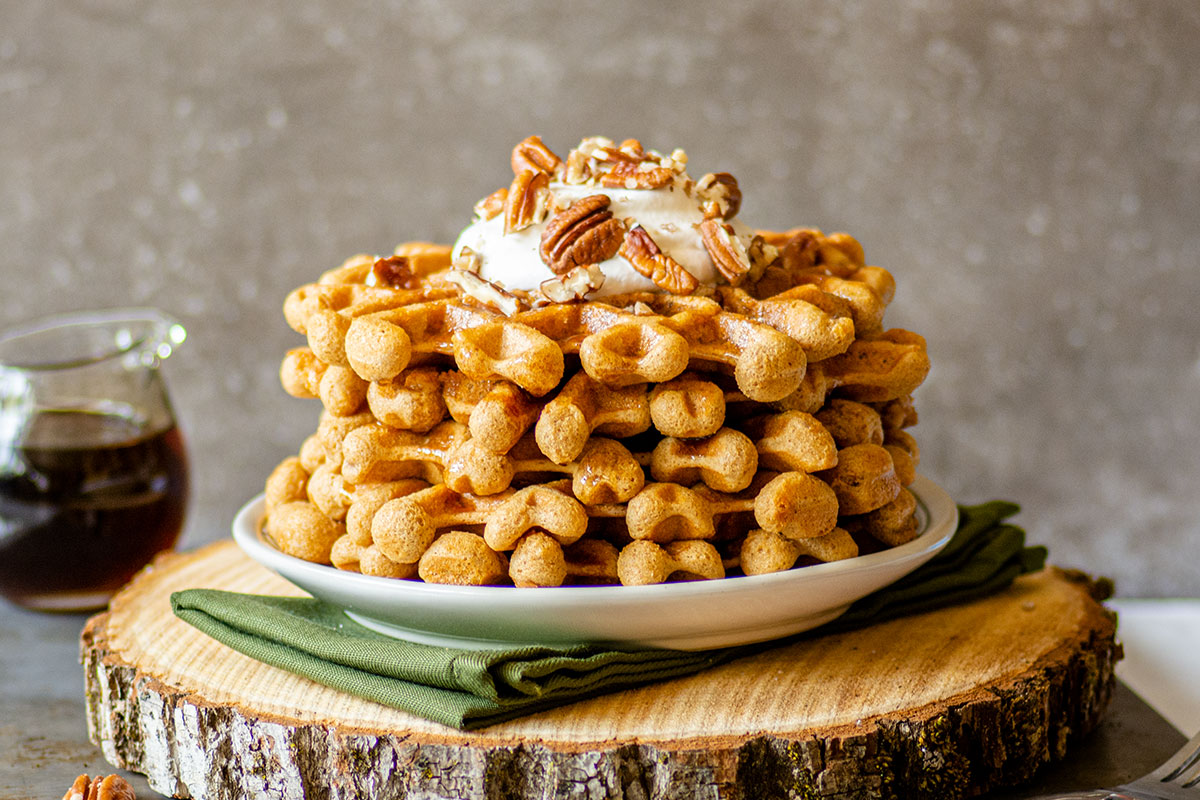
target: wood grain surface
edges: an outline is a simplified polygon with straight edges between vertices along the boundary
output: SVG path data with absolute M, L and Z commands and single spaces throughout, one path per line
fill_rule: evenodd
M 259 593 L 298 594 L 299 590 L 246 558 L 230 541 L 161 560 L 115 599 L 109 611 L 90 620 L 83 643 L 91 735 L 113 764 L 148 775 L 151 786 L 165 794 L 201 797 L 287 796 L 304 797 L 815 797 L 966 796 L 1026 779 L 1095 725 L 1112 694 L 1115 622 L 1090 595 L 1088 583 L 1053 568 L 1021 579 L 1002 593 L 974 602 L 841 634 L 802 639 L 689 677 L 615 693 L 471 732 L 460 731 L 321 686 L 240 655 L 173 617 L 167 597 L 176 589 L 204 587 Z

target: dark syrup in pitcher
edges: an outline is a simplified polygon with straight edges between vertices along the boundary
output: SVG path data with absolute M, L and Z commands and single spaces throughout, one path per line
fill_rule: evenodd
M 38 609 L 81 610 L 103 606 L 112 594 L 158 553 L 174 545 L 181 532 L 188 492 L 187 462 L 180 433 L 174 425 L 151 430 L 125 415 L 99 410 L 39 410 L 17 442 L 0 441 L 0 593 L 15 603 Z

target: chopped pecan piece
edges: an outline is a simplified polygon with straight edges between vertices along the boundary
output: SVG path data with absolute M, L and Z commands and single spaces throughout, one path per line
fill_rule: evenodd
M 709 218 L 700 223 L 699 228 L 704 246 L 718 269 L 731 285 L 738 285 L 751 267 L 750 258 L 743 243 L 733 233 L 732 226 L 715 218 Z
M 625 233 L 625 225 L 609 211 L 610 199 L 606 195 L 598 194 L 581 198 L 553 217 L 543 230 L 540 246 L 540 256 L 555 274 L 561 275 L 579 266 L 600 263 L 614 256 L 621 246 Z
M 622 141 L 619 146 L 619 150 L 639 160 L 646 158 L 646 153 L 640 141 L 631 138 Z
M 481 303 L 496 309 L 509 316 L 521 310 L 521 299 L 498 285 L 487 280 L 472 272 L 464 271 L 456 268 L 448 271 L 446 275 L 446 280 L 459 286 L 463 293 Z
M 474 212 L 477 218 L 481 220 L 489 220 L 495 217 L 504 210 L 509 188 L 503 187 L 477 202 L 474 207 Z
M 778 257 L 778 248 L 766 242 L 762 235 L 755 234 L 752 238 L 749 247 L 747 248 L 751 266 L 748 276 L 750 280 L 757 281 L 762 275 L 767 267 L 774 263 Z
M 482 265 L 482 257 L 469 247 L 463 246 L 453 260 L 452 265 L 455 269 L 473 274 L 478 274 Z
M 512 152 L 511 165 L 515 176 L 526 170 L 551 174 L 555 174 L 562 164 L 562 160 L 546 146 L 538 136 L 530 136 L 518 143 Z
M 658 166 L 650 161 L 619 161 L 605 174 L 601 178 L 601 184 L 606 187 L 632 189 L 655 189 L 672 182 L 676 173 L 670 168 Z
M 121 776 L 113 774 L 104 777 L 97 775 L 93 780 L 86 774 L 80 774 L 64 796 L 63 800 L 136 800 L 135 793 L 131 785 Z
M 659 162 L 661 166 L 667 167 L 678 173 L 682 173 L 686 167 L 688 161 L 688 157 L 685 151 L 677 147 L 672 153 L 667 156 L 660 158 Z
M 399 289 L 410 289 L 418 287 L 420 280 L 414 273 L 406 256 L 394 255 L 378 259 L 373 263 L 371 275 L 368 281 L 369 285 Z
M 720 217 L 727 220 L 733 218 L 738 213 L 742 199 L 742 195 L 735 177 L 728 173 L 707 173 L 695 183 L 695 189 L 700 200 L 705 217 L 710 218 Z
M 539 286 L 540 293 L 550 302 L 563 303 L 584 299 L 588 293 L 598 290 L 604 284 L 605 276 L 597 264 L 575 267 L 568 272 L 542 282 Z
M 515 177 L 508 190 L 504 208 L 505 218 L 504 234 L 521 230 L 544 219 L 547 213 L 551 199 L 549 188 L 549 174 L 525 169 Z
M 780 252 L 783 267 L 787 272 L 794 274 L 800 271 L 812 268 L 816 265 L 822 237 L 819 231 L 811 229 L 801 229 L 793 234 L 786 242 Z
M 626 235 L 619 252 L 638 272 L 648 278 L 658 286 L 674 294 L 684 295 L 692 293 L 698 285 L 697 279 L 681 265 L 668 255 L 662 252 L 646 230 L 638 223 L 631 227 Z
M 638 300 L 625 308 L 625 310 L 639 316 L 651 316 L 655 315 L 653 308 L 643 301 Z
M 567 185 L 578 185 L 586 183 L 591 179 L 592 175 L 588 157 L 581 149 L 572 149 L 568 155 L 563 180 Z
M 637 162 L 641 161 L 642 157 L 623 150 L 614 144 L 611 140 L 604 137 L 590 137 L 583 140 L 577 148 L 586 158 L 593 159 L 599 162 L 618 162 L 622 161 Z

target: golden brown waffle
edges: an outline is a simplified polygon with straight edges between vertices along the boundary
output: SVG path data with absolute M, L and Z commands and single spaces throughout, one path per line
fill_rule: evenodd
M 419 574 L 424 580 L 467 581 L 466 575 L 495 577 L 493 557 L 476 568 L 446 565 L 479 549 L 473 540 L 449 550 L 449 542 L 433 552 L 428 570 L 418 568 L 433 545 L 451 531 L 476 532 L 494 553 L 513 553 L 511 580 L 530 586 L 558 585 L 553 580 L 648 582 L 654 576 L 711 576 L 721 518 L 735 521 L 734 537 L 744 537 L 749 526 L 795 544 L 785 548 L 772 544 L 769 552 L 790 554 L 787 569 L 803 554 L 821 560 L 850 557 L 845 548 L 833 549 L 830 535 L 841 520 L 887 544 L 901 543 L 915 533 L 915 499 L 905 490 L 868 513 L 839 517 L 844 502 L 829 483 L 805 472 L 757 473 L 752 485 L 740 492 L 721 492 L 699 483 L 691 487 L 669 482 L 648 482 L 624 502 L 585 504 L 578 499 L 571 482 L 564 480 L 506 489 L 489 497 L 457 492 L 445 484 L 410 478 L 337 485 L 336 489 L 321 488 L 322 476 L 341 477 L 325 462 L 308 475 L 297 456 L 283 460 L 268 480 L 268 533 L 286 553 L 375 576 L 408 577 Z M 618 563 L 579 543 L 604 541 L 603 552 L 624 552 L 635 542 L 655 543 L 657 551 L 640 544 L 631 551 L 624 573 L 597 566 Z M 673 544 L 687 541 L 707 542 L 678 552 L 705 553 L 700 572 L 670 561 L 680 557 Z M 752 569 L 767 572 L 765 557 L 751 557 Z M 767 548 L 760 534 L 752 546 Z M 539 542 L 521 545 L 534 534 Z M 888 452 L 875 444 L 877 454 Z
M 866 264 L 860 244 L 848 235 L 801 228 L 781 233 L 759 231 L 746 248 L 728 223 L 741 203 L 737 182 L 724 173 L 682 183 L 682 154 L 656 155 L 633 141 L 588 140 L 563 161 L 532 136 L 513 150 L 514 183 L 476 206 L 481 219 L 502 215 L 506 232 L 545 220 L 541 256 L 557 275 L 536 292 L 512 291 L 482 278 L 469 250 L 452 262 L 450 247 L 409 242 L 387 257 L 356 256 L 287 296 L 284 317 L 308 342 L 284 355 L 279 380 L 291 396 L 319 399 L 323 408 L 317 431 L 266 480 L 267 532 L 286 553 L 364 574 L 462 584 L 650 583 L 777 571 L 903 543 L 917 534 L 916 499 L 905 487 L 914 480 L 920 452 L 908 429 L 918 421 L 911 396 L 930 370 L 925 340 L 916 333 L 884 327 L 884 314 L 896 291 L 889 271 Z M 696 228 L 724 283 L 704 287 L 634 220 L 615 218 L 601 190 L 566 207 L 553 205 L 546 188 L 551 175 L 568 183 L 634 188 L 674 185 L 702 200 L 705 218 Z M 618 255 L 663 290 L 583 299 L 600 285 L 594 263 Z
M 410 364 L 438 357 L 452 360 L 460 372 L 474 379 L 506 379 L 538 397 L 556 387 L 563 374 L 562 355 L 578 356 L 586 374 L 609 387 L 669 381 L 688 368 L 733 372 L 739 390 L 758 403 L 782 400 L 799 388 L 807 362 L 826 362 L 858 345 L 858 350 L 826 370 L 835 386 L 864 386 L 859 399 L 887 399 L 909 393 L 903 386 L 919 384 L 929 367 L 921 338 L 908 332 L 882 331 L 881 320 L 890 291 L 881 296 L 876 287 L 892 285 L 882 269 L 859 266 L 845 278 L 823 272 L 819 265 L 795 272 L 793 285 L 773 296 L 758 300 L 742 287 L 721 287 L 710 296 L 635 294 L 582 302 L 553 304 L 508 315 L 469 296 L 434 273 L 422 289 L 367 286 L 361 282 L 374 273 L 361 258 L 290 294 L 284 312 L 291 326 L 307 336 L 313 357 L 325 364 L 349 369 L 365 381 L 392 380 Z M 320 397 L 319 375 L 299 381 L 284 377 L 288 389 Z

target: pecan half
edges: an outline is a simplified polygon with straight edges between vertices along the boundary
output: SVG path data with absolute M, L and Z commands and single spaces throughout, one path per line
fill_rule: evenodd
M 704 246 L 717 268 L 731 285 L 737 285 L 751 268 L 750 259 L 742 242 L 733 233 L 732 226 L 715 218 L 709 218 L 700 223 L 699 228 Z
M 668 255 L 663 253 L 646 230 L 638 223 L 631 227 L 626 235 L 619 252 L 639 273 L 648 278 L 658 286 L 674 294 L 691 294 L 698 285 L 697 279 L 681 265 Z
M 542 171 L 524 170 L 515 177 L 508 190 L 504 208 L 505 217 L 504 234 L 519 231 L 545 219 L 551 199 L 549 188 L 549 175 Z
M 499 214 L 504 210 L 508 192 L 507 188 L 503 187 L 477 202 L 474 207 L 474 212 L 477 218 L 481 220 L 490 220 Z
M 516 145 L 512 151 L 511 162 L 514 175 L 518 175 L 525 170 L 554 174 L 562 164 L 562 160 L 543 143 L 539 136 L 534 135 L 526 138 Z
M 609 171 L 601 177 L 601 184 L 606 187 L 614 188 L 637 189 L 653 189 L 661 187 L 673 181 L 676 173 L 670 168 L 655 165 L 652 161 L 618 161 Z
M 97 775 L 93 780 L 86 774 L 80 774 L 64 796 L 63 800 L 136 800 L 133 788 L 123 777 L 113 774 L 104 777 Z
M 695 185 L 696 192 L 701 201 L 701 208 L 707 218 L 720 217 L 727 220 L 733 218 L 738 213 L 742 199 L 742 195 L 735 177 L 728 173 L 708 173 L 698 180 Z
M 543 230 L 539 251 L 542 259 L 555 274 L 561 275 L 579 266 L 599 263 L 612 257 L 618 252 L 625 235 L 625 225 L 608 210 L 611 198 L 598 193 L 579 199 L 553 217 Z
M 596 291 L 604 284 L 605 276 L 597 264 L 575 267 L 568 272 L 542 282 L 539 286 L 539 291 L 549 302 L 564 303 L 584 299 L 589 292 Z

